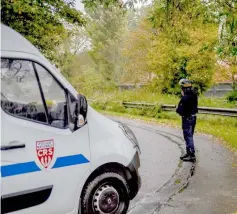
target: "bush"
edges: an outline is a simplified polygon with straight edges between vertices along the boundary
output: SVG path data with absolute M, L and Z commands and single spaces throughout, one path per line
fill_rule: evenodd
M 159 118 L 162 113 L 162 109 L 161 105 L 155 105 L 154 107 L 150 108 L 145 108 L 145 107 L 140 109 L 134 108 L 125 108 L 122 102 L 106 101 L 95 101 L 91 103 L 91 105 L 92 107 L 98 110 L 102 110 L 106 111 L 122 113 L 127 113 L 135 115 Z
M 92 102 L 91 104 L 92 108 L 94 108 L 98 110 L 106 110 L 106 102 L 99 102 L 95 101 L 97 102 Z
M 232 92 L 228 95 L 227 100 L 230 102 L 237 102 L 237 90 L 236 90 Z
M 159 115 L 162 111 L 161 105 L 157 105 L 151 108 L 145 108 L 145 107 L 140 109 L 132 108 L 128 108 L 126 109 L 126 113 L 142 116 L 151 117 L 157 117 L 157 115 Z
M 115 112 L 125 113 L 126 111 L 126 110 L 122 103 L 120 102 L 105 101 L 107 102 L 94 101 L 96 102 L 92 102 L 91 105 L 94 108 L 98 110 L 103 110 Z
M 126 110 L 122 103 L 120 102 L 108 102 L 106 106 L 106 110 L 109 111 L 123 113 L 127 112 L 126 111 Z

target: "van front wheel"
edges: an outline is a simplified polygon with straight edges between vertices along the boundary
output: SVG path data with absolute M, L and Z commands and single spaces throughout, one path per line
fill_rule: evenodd
M 125 179 L 120 175 L 116 173 L 105 173 L 100 175 L 90 182 L 84 190 L 82 198 L 82 213 L 85 214 L 124 214 L 127 212 L 129 205 L 129 193 L 128 185 Z

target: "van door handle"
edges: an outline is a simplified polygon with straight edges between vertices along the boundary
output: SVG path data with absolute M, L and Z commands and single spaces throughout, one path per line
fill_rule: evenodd
M 7 150 L 16 149 L 25 148 L 26 147 L 25 144 L 20 144 L 18 143 L 17 145 L 17 142 L 12 142 L 10 143 L 14 143 L 16 144 L 8 145 L 1 146 L 1 150 Z

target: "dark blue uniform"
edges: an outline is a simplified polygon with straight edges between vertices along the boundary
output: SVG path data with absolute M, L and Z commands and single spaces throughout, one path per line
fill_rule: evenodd
M 192 154 L 196 153 L 195 152 L 194 143 L 193 137 L 196 124 L 196 114 L 198 111 L 198 98 L 196 94 L 192 90 L 188 90 L 188 91 L 184 93 L 184 95 L 181 99 L 179 103 L 178 107 L 176 111 L 181 117 L 182 115 L 182 126 L 184 138 L 186 143 L 186 147 L 187 153 Z

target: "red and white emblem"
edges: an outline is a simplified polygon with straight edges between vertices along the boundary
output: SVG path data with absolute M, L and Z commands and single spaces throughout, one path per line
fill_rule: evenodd
M 51 140 L 37 141 L 36 144 L 36 150 L 38 158 L 44 168 L 47 169 L 51 162 L 53 158 L 54 152 L 54 142 L 51 138 Z

